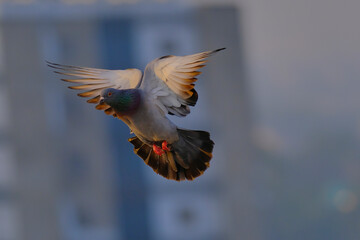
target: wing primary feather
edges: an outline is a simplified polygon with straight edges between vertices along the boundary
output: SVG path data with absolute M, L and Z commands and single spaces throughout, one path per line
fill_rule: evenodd
M 194 88 L 194 84 L 186 85 L 180 84 L 173 82 L 171 82 L 168 84 L 171 89 L 177 94 L 182 96 L 185 95 L 183 96 L 188 96 L 187 98 L 192 96 L 192 94 L 186 94 L 187 91 L 188 93 L 188 91 L 193 89 Z
M 102 90 L 106 89 L 107 88 L 101 88 L 97 89 L 81 93 L 77 94 L 78 96 L 83 97 L 93 97 L 97 95 L 99 95 Z
M 202 73 L 199 71 L 194 71 L 192 72 L 184 72 L 181 74 L 187 75 L 193 78 L 194 77 L 198 76 L 198 75 Z
M 224 48 L 220 48 L 213 51 L 211 52 L 213 53 L 221 51 L 226 49 L 225 46 Z
M 106 110 L 110 108 L 110 106 L 106 104 L 98 104 L 98 106 L 97 104 L 95 108 L 98 110 Z
M 198 94 L 195 89 L 192 89 L 191 92 L 192 92 L 192 96 L 189 98 L 185 100 L 187 104 L 191 106 L 195 106 L 196 103 L 198 99 Z
M 174 76 L 169 76 L 169 78 L 168 76 L 169 80 L 182 84 L 189 84 L 193 83 L 197 81 L 197 78 L 181 78 Z
M 105 79 L 95 78 L 83 78 L 79 79 L 60 79 L 63 81 L 73 83 L 82 83 L 87 84 L 85 83 L 93 84 L 100 83 L 104 83 Z
M 67 65 L 60 64 L 56 63 L 51 63 L 53 62 L 46 61 L 48 66 L 53 67 L 65 69 L 72 69 L 78 71 L 76 70 L 83 71 L 91 71 L 99 73 L 108 70 L 103 69 L 93 68 L 86 67 L 82 67 Z
M 83 85 L 73 86 L 68 86 L 68 88 L 75 90 L 82 90 L 86 89 L 89 90 L 93 90 L 103 88 L 109 88 L 114 87 L 114 85 L 106 84 L 87 84 Z
M 111 115 L 115 114 L 114 110 L 111 108 L 109 108 L 104 111 L 107 115 Z
M 174 55 L 166 55 L 161 57 L 160 56 L 159 60 L 171 57 Z
M 69 89 L 78 90 L 88 89 L 91 90 L 102 88 L 108 88 L 112 87 L 112 85 L 98 84 L 87 84 L 83 85 L 73 86 L 68 86 Z
M 48 66 L 57 70 L 70 72 L 75 73 L 85 73 L 96 74 L 96 75 L 101 73 L 102 72 L 97 72 L 89 70 L 86 70 L 82 69 L 84 70 L 78 69 L 79 70 L 74 69 L 70 69 L 62 67 L 48 65 Z M 54 72 L 59 74 L 63 74 L 62 72 L 54 71 Z
M 70 76 L 81 77 L 82 77 L 86 78 L 91 77 L 89 78 L 94 77 L 94 74 L 88 73 L 90 74 L 78 73 L 70 73 L 69 71 L 69 73 L 54 71 L 56 73 L 62 75 Z
M 100 100 L 100 96 L 97 96 L 88 100 L 86 101 L 89 103 L 98 103 Z
M 192 68 L 193 64 L 194 65 L 197 67 L 202 65 L 204 66 L 206 66 L 202 64 L 208 63 L 207 62 L 207 60 L 200 60 L 196 61 L 187 63 L 180 67 L 183 68 L 188 68 L 188 67 Z

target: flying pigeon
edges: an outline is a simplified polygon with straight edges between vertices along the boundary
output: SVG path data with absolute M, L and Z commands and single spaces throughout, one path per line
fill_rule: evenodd
M 210 133 L 203 131 L 196 131 L 179 128 L 167 118 L 166 114 L 184 117 L 190 113 L 190 106 L 195 106 L 198 99 L 198 95 L 194 88 L 194 84 L 197 79 L 196 76 L 200 74 L 199 69 L 205 66 L 208 57 L 226 48 L 222 48 L 212 51 L 207 51 L 191 55 L 181 56 L 167 55 L 151 61 L 146 67 L 144 73 L 137 69 L 115 70 L 110 70 L 64 65 L 48 62 L 48 66 L 54 68 L 56 73 L 72 77 L 69 79 L 60 79 L 66 82 L 78 84 L 69 87 L 70 89 L 83 90 L 78 96 L 88 98 L 87 103 L 97 104 L 95 108 L 99 110 L 104 110 L 107 115 L 111 115 L 123 121 L 135 135 L 127 140 L 134 145 L 134 152 L 157 173 L 168 179 L 179 181 L 186 180 L 192 180 L 201 175 L 210 165 L 214 143 L 210 138 Z

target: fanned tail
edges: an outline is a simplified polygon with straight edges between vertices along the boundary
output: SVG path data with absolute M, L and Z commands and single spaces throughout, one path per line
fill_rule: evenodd
M 178 129 L 179 140 L 169 145 L 170 151 L 166 151 L 161 155 L 156 154 L 153 150 L 152 146 L 142 142 L 138 137 L 135 137 L 128 139 L 134 146 L 134 152 L 143 159 L 145 163 L 151 167 L 155 172 L 168 179 L 179 181 L 186 180 L 192 180 L 203 174 L 206 169 L 210 166 L 210 161 L 212 157 L 212 152 L 214 143 L 210 138 L 209 133 L 204 131 L 197 131 Z

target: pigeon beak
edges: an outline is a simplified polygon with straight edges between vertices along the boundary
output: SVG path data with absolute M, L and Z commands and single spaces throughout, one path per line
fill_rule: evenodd
M 100 97 L 100 102 L 98 103 L 103 104 L 104 104 L 104 97 Z

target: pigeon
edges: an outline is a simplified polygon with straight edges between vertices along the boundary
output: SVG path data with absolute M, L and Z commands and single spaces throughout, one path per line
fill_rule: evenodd
M 88 98 L 87 103 L 96 104 L 96 109 L 104 111 L 107 115 L 111 115 L 123 121 L 135 136 L 127 139 L 134 147 L 134 152 L 149 166 L 158 174 L 168 179 L 177 181 L 192 180 L 201 175 L 210 165 L 214 143 L 210 138 L 210 134 L 206 131 L 181 129 L 168 119 L 167 114 L 185 118 L 190 112 L 190 106 L 194 107 L 198 99 L 198 94 L 194 88 L 197 77 L 201 72 L 197 70 L 203 68 L 209 57 L 226 48 L 221 48 L 213 51 L 208 51 L 190 55 L 180 56 L 169 55 L 158 58 L 148 63 L 143 73 L 139 69 L 112 70 L 64 65 L 51 62 L 47 62 L 48 66 L 54 69 L 55 73 L 71 77 L 61 80 L 73 84 L 68 88 L 82 91 L 78 96 Z

